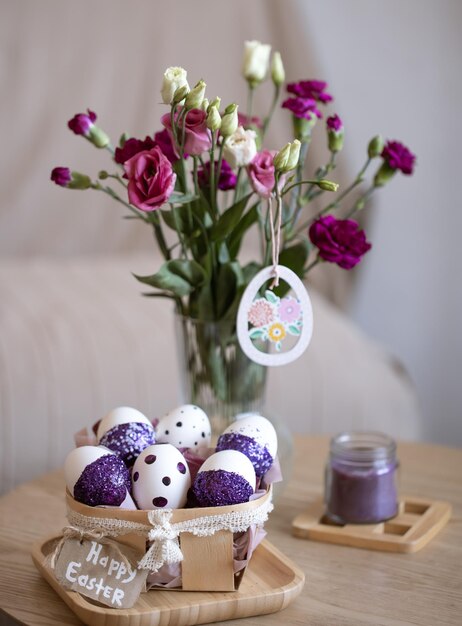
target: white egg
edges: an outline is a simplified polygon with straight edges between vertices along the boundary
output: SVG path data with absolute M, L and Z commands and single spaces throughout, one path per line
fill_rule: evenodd
M 211 434 L 211 429 L 210 422 L 206 414 L 200 407 L 189 404 L 184 404 L 172 410 L 160 419 L 156 429 L 156 438 L 159 443 L 169 443 L 179 448 L 187 448 L 199 455 L 203 449 L 210 448 Z
M 274 427 L 268 419 L 258 414 L 252 414 L 237 420 L 227 427 L 222 434 L 234 433 L 241 434 L 250 438 L 263 447 L 266 448 L 273 459 L 276 457 L 278 445 L 277 438 L 277 434 Z
M 64 470 L 66 485 L 69 491 L 73 495 L 74 493 L 74 487 L 86 467 L 103 456 L 115 454 L 106 448 L 97 446 L 82 446 L 72 450 L 68 455 L 65 461 Z
M 134 463 L 132 477 L 132 490 L 134 499 L 140 509 L 175 508 L 182 508 L 186 503 L 188 490 L 191 484 L 191 479 L 188 465 L 184 457 L 177 448 L 169 444 L 155 444 L 145 448 Z
M 152 428 L 152 424 L 148 418 L 142 413 L 136 409 L 130 407 L 122 406 L 123 407 L 118 407 L 110 411 L 106 416 L 102 418 L 98 426 L 97 433 L 97 440 L 100 441 L 104 434 L 114 427 L 122 424 L 133 423 L 144 423 Z
M 256 484 L 256 475 L 251 461 L 241 452 L 234 450 L 222 450 L 211 455 L 201 466 L 198 473 L 221 470 L 235 473 L 241 476 L 249 483 L 253 490 L 255 490 Z

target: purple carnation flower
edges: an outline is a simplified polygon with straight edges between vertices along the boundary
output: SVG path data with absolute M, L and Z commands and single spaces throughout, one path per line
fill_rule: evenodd
M 122 165 L 129 159 L 137 154 L 142 151 L 151 150 L 156 144 L 154 140 L 151 137 L 147 136 L 144 140 L 140 140 L 135 138 L 130 138 L 125 141 L 123 147 L 119 147 L 115 149 L 115 153 L 114 158 L 115 162 Z
M 410 175 L 413 173 L 414 164 L 416 157 L 408 148 L 398 141 L 388 141 L 385 146 L 381 154 L 384 159 L 391 169 L 395 170 L 399 169 L 403 174 Z
M 331 215 L 326 215 L 313 222 L 309 230 L 309 236 L 311 241 L 318 249 L 320 257 L 326 261 L 335 263 L 344 269 L 350 269 L 359 263 L 362 257 L 372 246 L 366 239 L 365 231 L 359 230 L 357 221 L 348 219 L 340 220 Z
M 227 161 L 223 159 L 218 184 L 218 188 L 224 191 L 234 189 L 237 181 L 237 177 L 230 166 Z M 206 187 L 209 185 L 210 171 L 210 162 L 206 162 L 204 167 L 198 170 L 198 180 L 200 187 Z M 217 166 L 219 161 L 215 161 L 215 169 Z
M 71 175 L 70 169 L 66 167 L 56 167 L 52 170 L 50 178 L 54 182 L 60 186 L 67 187 L 72 178 Z
M 300 97 L 313 99 L 322 103 L 325 104 L 333 100 L 333 98 L 330 94 L 325 92 L 325 90 L 328 86 L 326 82 L 315 80 L 307 80 L 288 84 L 287 89 L 288 92 Z
M 326 121 L 327 128 L 337 133 L 342 131 L 343 129 L 343 123 L 340 117 L 336 114 L 333 115 L 328 117 Z
M 310 98 L 297 97 L 293 98 L 289 98 L 284 101 L 281 108 L 287 108 L 293 113 L 295 117 L 310 120 L 315 116 L 321 119 L 322 115 L 321 113 L 317 108 L 315 99 Z
M 174 148 L 171 137 L 167 129 L 166 128 L 161 131 L 155 133 L 154 137 L 156 145 L 161 149 L 163 153 L 172 164 L 176 162 L 179 158 Z M 184 158 L 188 158 L 188 155 L 184 153 Z
M 76 114 L 72 119 L 68 121 L 68 126 L 75 134 L 80 135 L 88 136 L 90 130 L 97 118 L 96 114 L 89 109 L 87 109 L 87 114 L 83 113 Z

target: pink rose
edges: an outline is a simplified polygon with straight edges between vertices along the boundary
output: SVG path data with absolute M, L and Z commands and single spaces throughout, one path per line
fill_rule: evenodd
M 163 153 L 160 148 L 156 146 L 150 150 L 140 152 L 126 161 L 123 166 L 128 179 L 128 197 L 131 204 L 144 211 L 152 211 L 160 207 L 167 201 L 174 189 L 176 179 L 176 175 L 169 160 Z
M 197 156 L 211 149 L 211 133 L 206 124 L 206 112 L 198 109 L 191 109 L 185 116 L 184 120 L 180 122 L 180 127 L 178 130 L 180 140 L 181 138 L 182 128 L 184 123 L 185 139 L 184 152 L 193 156 Z M 170 113 L 163 115 L 161 121 L 164 126 L 168 131 L 172 139 L 172 143 L 174 144 Z M 175 122 L 178 122 L 179 111 L 175 116 Z
M 253 190 L 260 196 L 267 199 L 271 196 L 275 183 L 275 169 L 273 164 L 273 160 L 276 153 L 275 151 L 264 150 L 257 153 L 253 160 L 247 167 L 247 171 Z

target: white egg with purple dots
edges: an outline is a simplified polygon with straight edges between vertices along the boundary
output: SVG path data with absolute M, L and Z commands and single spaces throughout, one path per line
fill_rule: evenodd
M 210 447 L 211 437 L 211 429 L 210 422 L 207 415 L 200 407 L 190 404 L 186 404 L 173 409 L 160 419 L 156 428 L 156 441 L 160 443 L 169 443 L 179 448 L 185 448 L 199 455 L 208 448 Z
M 139 509 L 183 508 L 186 503 L 188 490 L 191 484 L 191 479 L 188 465 L 182 453 L 171 444 L 154 444 L 144 449 L 135 462 L 132 474 L 132 495 Z

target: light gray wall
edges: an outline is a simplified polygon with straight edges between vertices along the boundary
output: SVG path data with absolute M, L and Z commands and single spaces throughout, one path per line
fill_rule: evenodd
M 417 385 L 424 415 L 424 436 L 430 440 L 453 444 L 462 444 L 462 345 L 460 327 L 462 316 L 462 295 L 460 271 L 460 234 L 462 230 L 461 192 L 459 188 L 462 138 L 460 114 L 462 43 L 462 2 L 446 0 L 391 0 L 384 2 L 365 0 L 325 0 L 321 2 L 300 2 L 309 24 L 307 32 L 317 53 L 321 73 L 326 76 L 337 96 L 337 109 L 345 122 L 349 163 L 353 171 L 361 165 L 363 143 L 378 130 L 390 139 L 400 139 L 417 154 L 417 166 L 413 178 L 399 176 L 377 196 L 368 233 L 374 247 L 360 268 L 358 289 L 351 305 L 351 314 L 365 330 L 388 346 L 402 360 Z

